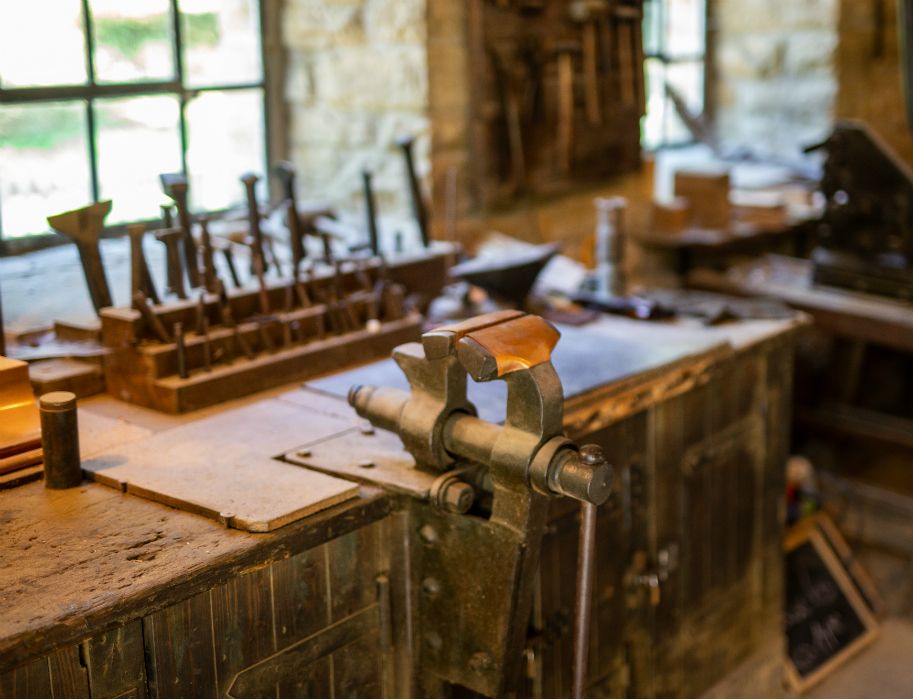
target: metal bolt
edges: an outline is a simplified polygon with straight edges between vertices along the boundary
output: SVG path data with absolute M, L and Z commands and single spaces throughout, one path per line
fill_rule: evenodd
M 606 462 L 605 457 L 602 449 L 599 445 L 593 444 L 587 444 L 580 448 L 580 456 L 583 463 L 589 466 L 596 466 Z
M 475 490 L 470 484 L 459 481 L 453 481 L 445 487 L 442 495 L 444 506 L 448 511 L 456 513 L 466 513 L 472 506 L 475 496 Z
M 484 651 L 480 651 L 475 653 L 470 657 L 469 666 L 472 671 L 478 673 L 489 670 L 493 664 L 493 660 L 490 654 Z
M 359 468 L 368 469 L 372 468 L 376 465 L 373 461 L 369 460 L 363 460 L 358 463 Z
M 441 585 L 439 581 L 431 576 L 423 580 L 422 585 L 423 591 L 430 597 L 436 597 L 440 593 Z
M 419 530 L 419 535 L 425 544 L 432 545 L 436 543 L 438 539 L 438 535 L 435 529 L 431 525 L 425 524 Z
M 302 449 L 297 452 L 297 456 L 300 457 L 307 458 L 305 457 L 309 457 L 313 454 L 312 453 L 310 449 Z

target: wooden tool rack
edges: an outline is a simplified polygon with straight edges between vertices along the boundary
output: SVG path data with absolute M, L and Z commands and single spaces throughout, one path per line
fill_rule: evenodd
M 113 307 L 101 310 L 102 343 L 111 351 L 106 360 L 106 390 L 122 400 L 172 413 L 188 412 L 281 384 L 326 373 L 344 365 L 367 361 L 387 354 L 397 345 L 419 338 L 423 318 L 417 312 L 405 310 L 405 297 L 412 292 L 429 293 L 428 285 L 440 287 L 446 278 L 448 250 L 385 266 L 380 259 L 343 262 L 336 271 L 329 267 L 297 280 L 268 281 L 262 289 L 233 290 L 224 300 L 214 293 L 150 308 L 169 335 L 179 322 L 184 330 L 182 352 L 176 338 L 161 339 L 138 309 Z

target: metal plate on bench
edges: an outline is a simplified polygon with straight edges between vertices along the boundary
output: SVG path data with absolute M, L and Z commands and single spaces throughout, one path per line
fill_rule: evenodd
M 437 476 L 416 469 L 414 459 L 404 449 L 399 437 L 387 431 L 355 429 L 304 445 L 285 455 L 286 461 L 324 473 L 368 484 L 377 485 L 398 492 L 424 499 L 428 498 L 430 489 Z

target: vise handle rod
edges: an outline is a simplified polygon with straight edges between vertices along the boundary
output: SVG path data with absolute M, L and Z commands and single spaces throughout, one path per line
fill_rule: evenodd
M 599 505 L 607 499 L 610 491 L 611 468 L 604 460 L 588 463 L 581 459 L 579 451 L 566 439 L 557 437 L 543 445 L 532 460 L 532 465 L 542 463 L 542 470 L 530 469 L 530 484 L 537 490 L 550 495 L 562 495 Z M 451 456 L 482 464 L 490 464 L 490 456 L 503 427 L 462 412 L 453 412 L 446 421 L 442 433 L 444 447 Z M 410 399 L 410 393 L 391 387 L 353 386 L 349 393 L 349 402 L 362 417 L 369 417 L 375 427 L 397 433 L 404 406 Z

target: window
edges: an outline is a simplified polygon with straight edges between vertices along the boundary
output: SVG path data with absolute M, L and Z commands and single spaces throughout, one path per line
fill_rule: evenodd
M 158 219 L 163 198 L 158 174 L 185 170 L 191 181 L 191 205 L 196 211 L 224 209 L 244 200 L 239 177 L 245 171 L 266 173 L 265 89 L 260 4 L 257 0 L 32 0 L 0 3 L 0 238 L 4 241 L 47 231 L 46 216 L 108 198 L 114 203 L 106 224 Z
M 648 149 L 688 143 L 693 140 L 690 132 L 678 116 L 673 102 L 666 90 L 667 84 L 682 98 L 690 113 L 701 114 L 705 106 L 705 70 L 707 10 L 706 0 L 644 0 L 644 42 L 647 95 L 647 110 L 642 125 L 642 144 Z

